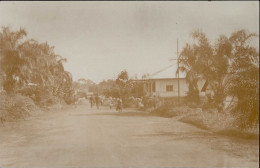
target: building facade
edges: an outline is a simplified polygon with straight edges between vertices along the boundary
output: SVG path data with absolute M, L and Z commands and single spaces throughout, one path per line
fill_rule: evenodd
M 151 75 L 145 80 L 144 85 L 144 89 L 145 95 L 150 97 L 153 96 L 158 96 L 162 98 L 167 98 L 178 97 L 178 91 L 180 95 L 180 97 L 184 97 L 187 96 L 187 93 L 189 89 L 189 85 L 185 77 L 186 76 L 184 73 L 180 73 L 179 78 L 179 86 L 178 83 L 178 79 L 176 76 L 176 67 L 172 66 L 163 69 Z M 201 79 L 198 82 L 198 88 L 200 92 L 200 96 L 205 96 L 205 91 L 203 90 L 202 89 L 205 83 L 205 80 Z
M 189 85 L 186 80 L 185 78 L 179 78 L 179 85 L 178 84 L 178 78 L 159 78 L 157 79 L 149 79 L 145 81 L 144 86 L 145 91 L 146 95 L 147 96 L 151 97 L 152 96 L 158 96 L 164 98 L 178 97 L 178 91 L 179 93 L 181 98 L 187 96 L 187 93 L 189 89 Z M 198 83 L 198 87 L 200 92 L 200 96 L 205 96 L 205 92 L 201 90 L 205 82 L 204 80 L 199 80 Z

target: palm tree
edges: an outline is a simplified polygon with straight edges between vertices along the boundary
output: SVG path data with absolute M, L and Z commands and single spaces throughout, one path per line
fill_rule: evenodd
M 210 67 L 212 63 L 211 58 L 212 60 L 213 50 L 205 34 L 199 31 L 196 31 L 192 33 L 193 40 L 194 39 L 197 43 L 198 44 L 195 43 L 191 46 L 190 44 L 186 44 L 180 55 L 180 59 L 179 60 L 180 66 L 177 70 L 177 71 L 181 71 L 186 73 L 186 79 L 189 85 L 189 91 L 187 97 L 188 101 L 190 101 L 198 104 L 200 102 L 198 85 L 197 84 L 199 79 L 202 78 L 206 79 L 208 78 L 208 74 L 211 70 Z
M 256 48 L 251 46 L 250 41 L 254 38 L 259 36 L 253 33 L 248 33 L 244 30 L 239 30 L 241 31 L 234 32 L 229 39 L 233 47 L 232 54 L 232 59 L 233 59 L 231 67 L 231 73 L 232 73 L 230 85 L 228 87 L 229 94 L 235 96 L 238 100 L 237 104 L 232 110 L 235 115 L 240 117 L 238 117 L 239 126 L 242 128 L 249 126 L 253 126 L 255 124 L 259 123 L 259 52 Z
M 197 84 L 199 78 L 203 78 L 211 87 L 214 93 L 213 102 L 213 106 L 218 108 L 219 112 L 223 110 L 224 103 L 223 102 L 227 95 L 226 89 L 230 79 L 228 74 L 230 70 L 230 66 L 232 47 L 230 40 L 226 36 L 222 35 L 219 37 L 214 46 L 211 46 L 205 34 L 199 31 L 192 32 L 192 37 L 194 38 L 196 43 L 192 45 L 186 44 L 186 47 L 182 51 L 180 57 L 181 57 L 180 62 L 180 70 L 186 72 L 186 78 L 189 84 L 189 91 L 188 95 L 191 99 L 191 101 L 193 97 L 194 100 L 198 99 L 198 93 L 199 95 Z
M 23 62 L 23 55 L 20 54 L 19 47 L 20 46 L 23 39 L 27 34 L 25 30 L 24 29 L 20 29 L 19 31 L 14 32 L 10 31 L 9 27 L 3 27 L 1 32 L 0 33 L 0 54 L 1 68 L 3 83 L 3 87 L 7 92 L 8 93 L 14 92 L 15 89 L 15 85 L 19 82 L 20 79 L 18 75 L 21 70 Z
M 47 42 L 45 43 L 39 43 L 35 40 L 31 39 L 25 39 L 26 35 L 25 30 L 21 29 L 19 31 L 13 32 L 7 27 L 3 27 L 3 31 L 0 34 L 0 48 L 1 74 L 1 78 L 3 84 L 3 88 L 9 93 L 13 93 L 20 92 L 28 95 L 28 84 L 33 83 L 38 86 L 35 88 L 29 88 L 29 92 L 34 92 L 40 99 L 44 97 L 49 97 L 53 95 L 58 97 L 64 99 L 68 93 L 64 93 L 72 89 L 72 78 L 71 73 L 64 71 L 63 62 L 67 60 L 60 56 L 55 54 L 54 47 L 49 46 Z M 59 92 L 53 92 L 53 90 L 57 91 Z
M 230 75 L 228 75 L 230 65 L 229 63 L 231 59 L 231 56 L 232 46 L 227 37 L 223 35 L 221 35 L 217 41 L 214 47 L 214 51 L 212 57 L 212 64 L 210 65 L 210 69 L 206 75 L 205 75 L 207 80 L 208 80 L 211 87 L 214 92 L 214 96 L 213 100 L 214 105 L 218 108 L 218 111 L 222 111 L 224 107 L 224 101 L 227 95 L 227 91 L 226 90 L 227 86 L 229 83 Z

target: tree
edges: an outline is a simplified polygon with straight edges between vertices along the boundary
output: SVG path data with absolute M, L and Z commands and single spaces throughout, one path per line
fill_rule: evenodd
M 116 80 L 116 83 L 118 87 L 119 92 L 119 96 L 122 98 L 123 102 L 124 102 L 128 95 L 129 97 L 133 86 L 133 82 L 130 80 L 129 79 L 128 72 L 125 70 L 124 70 L 120 72 Z
M 180 66 L 178 70 L 176 71 L 181 71 L 186 73 L 186 79 L 189 85 L 189 90 L 187 96 L 187 100 L 196 104 L 200 103 L 199 91 L 198 86 L 197 84 L 199 79 L 202 78 L 207 79 L 209 75 L 206 73 L 210 72 L 210 67 L 212 63 L 211 58 L 212 60 L 213 51 L 212 47 L 209 42 L 205 34 L 199 31 L 196 31 L 192 33 L 192 35 L 193 39 L 197 42 L 192 45 L 188 44 L 183 49 L 180 54 L 180 58 L 179 60 Z
M 16 81 L 20 80 L 17 76 L 18 72 L 24 72 L 20 70 L 24 62 L 23 61 L 23 55 L 20 54 L 19 49 L 22 40 L 27 34 L 25 30 L 23 29 L 19 29 L 21 30 L 13 32 L 7 27 L 3 27 L 1 32 L 0 35 L 0 47 L 1 67 L 1 74 L 3 81 L 3 86 L 4 90 L 8 93 L 14 92 L 15 88 Z
M 211 60 L 210 70 L 207 70 L 208 72 L 204 74 L 204 75 L 209 83 L 214 92 L 213 102 L 216 108 L 217 106 L 218 110 L 218 111 L 222 111 L 224 106 L 224 101 L 227 95 L 227 89 L 226 89 L 229 82 L 229 76 L 228 76 L 230 64 L 229 63 L 231 60 L 231 56 L 232 46 L 229 40 L 226 36 L 222 35 L 221 35 L 216 42 Z
M 121 71 L 116 80 L 116 82 L 119 86 L 121 88 L 125 88 L 127 86 L 128 78 L 128 72 L 124 70 L 125 71 Z
M 190 96 L 189 93 L 196 93 L 197 89 L 197 81 L 199 77 L 201 77 L 206 80 L 214 91 L 214 95 L 213 99 L 214 107 L 218 108 L 219 112 L 223 110 L 223 103 L 227 95 L 230 95 L 238 99 L 238 101 L 232 110 L 233 114 L 238 117 L 239 124 L 241 128 L 252 126 L 257 123 L 259 123 L 259 59 L 259 52 L 251 43 L 254 38 L 259 37 L 256 33 L 249 33 L 244 30 L 240 30 L 231 34 L 229 38 L 223 35 L 221 35 L 213 46 L 210 45 L 204 33 L 198 32 L 193 33 L 193 38 L 198 42 L 192 45 L 187 44 L 181 53 L 180 65 L 181 65 L 179 70 L 186 72 L 186 78 L 189 84 L 189 91 L 188 96 L 193 97 L 195 95 Z
M 180 65 L 180 70 L 186 72 L 186 78 L 189 84 L 188 100 L 194 102 L 199 103 L 199 101 L 194 101 L 199 99 L 199 92 L 198 88 L 197 83 L 199 79 L 203 79 L 208 82 L 212 89 L 214 93 L 213 102 L 214 107 L 217 107 L 219 111 L 222 111 L 224 106 L 223 102 L 227 95 L 225 89 L 228 82 L 227 74 L 229 70 L 229 64 L 231 57 L 232 46 L 229 40 L 226 36 L 222 35 L 217 39 L 216 43 L 212 46 L 209 41 L 205 34 L 199 31 L 192 32 L 192 36 L 195 41 L 193 45 L 186 44 L 186 47 L 182 51 L 180 57 L 181 57 L 180 61 L 181 67 Z
M 259 51 L 255 48 L 250 45 L 250 41 L 259 36 L 253 33 L 248 33 L 244 30 L 240 30 L 233 33 L 229 39 L 233 47 L 231 55 L 232 57 L 232 61 L 230 73 L 232 74 L 230 78 L 230 83 L 228 87 L 229 94 L 238 98 L 238 102 L 232 110 L 235 115 L 238 116 L 239 126 L 242 128 L 255 125 L 255 124 L 259 123 Z
M 35 40 L 26 38 L 27 33 L 23 28 L 18 31 L 12 31 L 7 27 L 3 27 L 0 33 L 0 48 L 1 78 L 3 87 L 5 91 L 9 94 L 14 93 L 21 93 L 28 96 L 35 95 L 36 99 L 35 98 L 36 103 L 53 96 L 57 97 L 59 99 L 64 100 L 71 96 L 72 90 L 72 75 L 68 72 L 64 70 L 63 63 L 66 59 L 54 53 L 54 47 L 49 46 L 47 42 L 45 43 L 40 43 Z M 36 87 L 30 87 L 32 83 Z
M 123 98 L 121 99 L 125 99 L 125 97 L 126 95 L 128 90 L 127 87 L 129 81 L 128 80 L 128 72 L 124 70 L 122 71 L 118 74 L 117 80 L 116 78 L 116 83 L 119 89 L 119 96 Z
M 144 97 L 144 86 L 143 82 L 134 82 L 132 83 L 133 85 L 131 92 L 131 95 L 135 97 Z

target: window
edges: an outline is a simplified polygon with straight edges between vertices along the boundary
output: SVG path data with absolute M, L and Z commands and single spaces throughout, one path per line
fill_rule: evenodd
M 173 90 L 173 85 L 166 85 L 166 91 L 168 92 L 172 92 Z

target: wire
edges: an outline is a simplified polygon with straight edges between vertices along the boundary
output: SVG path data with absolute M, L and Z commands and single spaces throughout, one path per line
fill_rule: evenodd
M 177 64 L 175 63 L 173 64 L 172 64 L 160 70 L 155 72 L 156 73 L 154 73 L 149 76 L 153 76 L 163 71 L 164 71 L 173 66 Z

